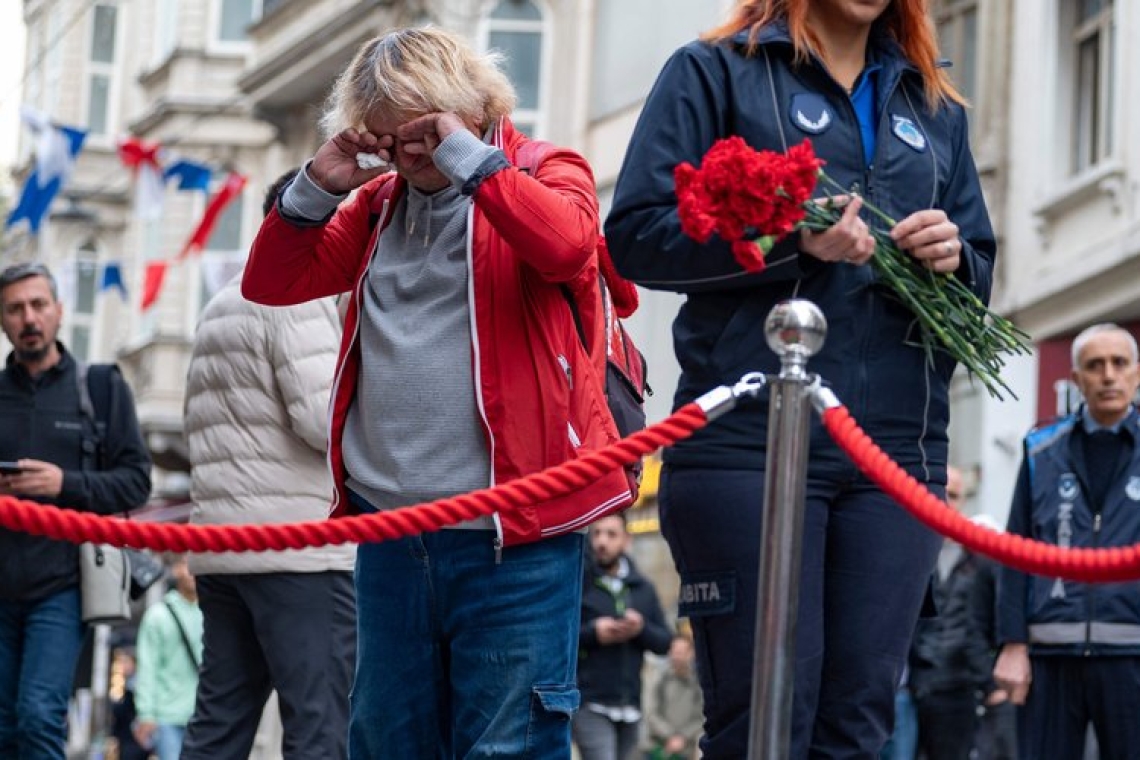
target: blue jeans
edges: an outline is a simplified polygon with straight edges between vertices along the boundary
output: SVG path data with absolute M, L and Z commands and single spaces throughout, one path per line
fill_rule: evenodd
M 73 587 L 41 599 L 25 601 L 0 600 L 0 758 L 19 758 L 23 760 L 65 760 L 67 706 L 75 668 L 86 630 L 80 618 L 79 588 Z
M 887 744 L 880 753 L 880 760 L 915 760 L 917 755 L 918 739 L 918 722 L 915 703 L 908 689 L 901 688 L 896 692 L 895 701 L 895 715 L 894 730 Z
M 182 745 L 186 727 L 182 725 L 168 724 L 159 724 L 156 729 L 153 750 L 158 760 L 178 760 L 181 754 Z
M 492 532 L 480 530 L 446 530 L 359 547 L 356 574 L 358 650 L 349 729 L 349 757 L 354 760 L 484 758 L 570 758 L 570 720 L 580 701 L 575 681 L 583 566 L 583 535 L 571 534 L 502 551 L 501 563 L 496 563 Z

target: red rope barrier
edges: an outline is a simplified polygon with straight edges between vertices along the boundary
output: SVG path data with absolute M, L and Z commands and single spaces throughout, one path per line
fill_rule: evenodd
M 599 451 L 592 452 L 579 459 L 495 487 L 429 503 L 388 511 L 333 520 L 255 525 L 183 525 L 138 522 L 120 518 L 101 516 L 0 496 L 0 527 L 77 543 L 89 542 L 166 551 L 254 551 L 296 549 L 331 544 L 372 542 L 432 531 L 477 517 L 561 496 L 583 487 L 605 473 L 638 461 L 642 456 L 687 437 L 707 424 L 705 412 L 694 402 L 683 407 L 668 418 Z
M 822 412 L 823 424 L 838 444 L 867 476 L 919 520 L 939 533 L 971 549 L 1024 572 L 1070 580 L 1092 582 L 1115 582 L 1140 579 L 1140 545 L 1094 549 L 1068 549 L 1027 539 L 1021 536 L 998 533 L 975 524 L 937 498 L 889 458 L 858 426 L 845 407 L 833 407 Z

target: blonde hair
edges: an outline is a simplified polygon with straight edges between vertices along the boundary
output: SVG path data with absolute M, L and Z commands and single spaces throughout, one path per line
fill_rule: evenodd
M 334 85 L 321 121 L 322 130 L 329 137 L 346 128 L 363 129 L 365 120 L 374 115 L 401 117 L 433 112 L 454 112 L 466 121 L 476 121 L 483 130 L 513 110 L 517 99 L 513 86 L 500 68 L 502 56 L 494 51 L 479 56 L 459 37 L 431 26 L 398 29 L 364 43 Z

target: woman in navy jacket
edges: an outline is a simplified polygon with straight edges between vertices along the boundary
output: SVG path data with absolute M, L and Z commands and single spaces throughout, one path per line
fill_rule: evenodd
M 796 295 L 820 305 L 829 321 L 829 339 L 809 367 L 821 375 L 878 443 L 911 474 L 941 493 L 946 479 L 948 385 L 955 363 L 943 354 L 927 361 L 912 314 L 892 299 L 866 264 L 875 251 L 861 197 L 900 221 L 890 233 L 901 248 L 938 272 L 952 273 L 988 301 L 996 245 L 968 143 L 968 127 L 961 99 L 938 64 L 936 44 L 922 0 L 740 0 L 728 22 L 673 54 L 651 92 L 625 158 L 605 232 L 620 273 L 643 286 L 687 294 L 673 327 L 675 348 L 683 372 L 674 402 L 678 407 L 718 384 L 732 383 L 747 371 L 778 372 L 778 359 L 766 347 L 762 325 L 773 304 Z M 797 640 L 792 757 L 874 757 L 892 729 L 894 692 L 940 541 L 860 475 L 816 423 L 812 430 Z M 765 462 L 767 400 L 741 408 L 666 452 L 661 494 L 662 527 L 684 585 L 716 584 L 717 594 L 682 594 L 682 612 L 693 620 L 706 714 L 705 758 L 743 757 L 747 742 L 760 520 Z M 840 221 L 827 232 L 790 236 L 775 247 L 762 274 L 745 274 L 722 240 L 698 244 L 681 233 L 672 169 L 683 161 L 696 165 L 715 140 L 737 134 L 754 148 L 782 151 L 810 137 L 830 176 L 854 191 Z

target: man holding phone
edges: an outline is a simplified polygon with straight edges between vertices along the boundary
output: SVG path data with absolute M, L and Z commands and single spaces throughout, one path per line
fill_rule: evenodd
M 149 494 L 151 462 L 139 429 L 131 393 L 115 369 L 98 373 L 106 382 L 89 382 L 96 420 L 91 420 L 81 411 L 79 364 L 57 339 L 63 313 L 55 279 L 44 265 L 24 262 L 0 271 L 0 324 L 14 348 L 0 374 L 0 462 L 0 495 L 101 514 L 122 512 L 142 505 Z M 67 701 L 84 634 L 79 593 L 78 547 L 66 542 L 0 529 L 0 757 L 65 758 Z
M 641 717 L 641 674 L 644 651 L 666 654 L 672 641 L 672 633 L 666 625 L 655 588 L 637 569 L 628 553 L 632 541 L 624 512 L 604 517 L 589 527 L 590 560 L 586 567 L 583 587 L 578 676 L 582 704 L 573 721 L 573 737 L 583 760 L 630 760 L 637 747 Z

